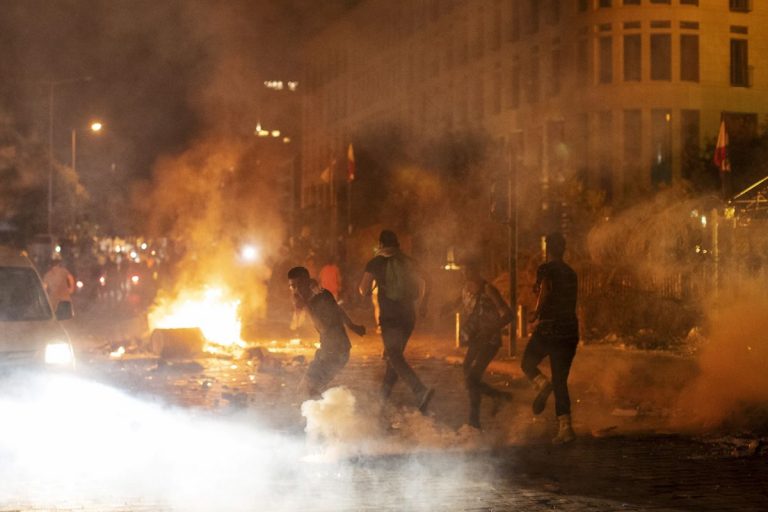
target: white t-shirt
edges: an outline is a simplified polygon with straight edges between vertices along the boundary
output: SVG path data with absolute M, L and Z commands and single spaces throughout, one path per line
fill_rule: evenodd
M 60 301 L 70 301 L 72 292 L 74 291 L 74 279 L 67 269 L 60 265 L 56 265 L 49 270 L 45 275 L 43 281 L 54 308 L 55 308 Z

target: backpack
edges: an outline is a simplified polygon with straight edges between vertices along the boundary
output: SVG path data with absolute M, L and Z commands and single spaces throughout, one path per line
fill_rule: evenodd
M 419 288 L 419 283 L 412 267 L 412 263 L 407 257 L 400 255 L 396 255 L 387 258 L 382 292 L 389 300 L 397 302 L 403 302 L 414 301 L 418 298 Z

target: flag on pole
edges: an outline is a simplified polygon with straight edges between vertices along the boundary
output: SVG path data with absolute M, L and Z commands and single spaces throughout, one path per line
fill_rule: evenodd
M 347 178 L 349 182 L 355 181 L 355 160 L 353 146 L 350 142 L 347 152 L 348 170 L 348 174 Z
M 728 157 L 728 150 L 729 140 L 725 124 L 725 119 L 721 120 L 713 161 L 718 168 L 723 173 L 731 171 L 730 161 Z

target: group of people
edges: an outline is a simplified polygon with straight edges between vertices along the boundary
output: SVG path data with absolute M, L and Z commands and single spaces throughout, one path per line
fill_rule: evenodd
M 579 338 L 576 313 L 577 275 L 563 260 L 566 244 L 562 234 L 554 233 L 546 237 L 547 261 L 538 268 L 534 290 L 539 298 L 530 319 L 534 330 L 522 358 L 522 369 L 537 391 L 532 407 L 534 414 L 542 413 L 550 395 L 554 392 L 559 428 L 554 444 L 571 442 L 575 437 L 571 424 L 570 405 L 567 381 Z M 430 289 L 429 275 L 410 257 L 401 250 L 397 236 L 393 231 L 385 230 L 380 233 L 378 252 L 366 265 L 357 291 L 365 297 L 377 293 L 379 309 L 377 323 L 381 330 L 386 368 L 381 387 L 381 399 L 386 402 L 398 380 L 403 380 L 414 395 L 417 408 L 425 415 L 435 392 L 434 388 L 425 385 L 405 358 L 404 352 L 416 324 L 417 310 L 426 311 Z M 487 396 L 493 400 L 493 414 L 513 397 L 509 392 L 496 389 L 483 381 L 484 373 L 502 345 L 502 331 L 516 316 L 496 288 L 481 277 L 479 262 L 470 260 L 463 264 L 465 281 L 459 298 L 443 307 L 444 312 L 458 310 L 462 312 L 461 339 L 467 349 L 463 364 L 465 383 L 469 397 L 469 425 L 480 429 L 480 408 L 482 397 Z M 287 274 L 295 308 L 306 311 L 320 335 L 320 346 L 302 381 L 305 392 L 312 397 L 318 396 L 348 362 L 351 347 L 346 327 L 361 336 L 365 334 L 365 327 L 354 323 L 335 300 L 334 295 L 317 284 L 305 267 L 294 267 Z M 537 368 L 545 357 L 550 357 L 551 381 Z

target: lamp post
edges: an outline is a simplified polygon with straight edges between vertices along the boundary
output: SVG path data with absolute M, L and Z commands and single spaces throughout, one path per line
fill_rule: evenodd
M 74 78 L 48 81 L 42 82 L 48 86 L 49 96 L 49 142 L 48 147 L 49 158 L 47 216 L 47 221 L 48 235 L 52 236 L 53 190 L 54 158 L 53 150 L 54 116 L 54 94 L 56 86 L 72 83 L 90 81 L 93 77 L 87 76 Z
M 77 152 L 76 148 L 77 146 L 77 129 L 73 128 L 71 131 L 71 166 L 73 171 L 76 172 Z M 90 124 L 89 128 L 92 132 L 97 133 L 101 132 L 104 126 L 102 122 L 98 121 L 94 121 Z

